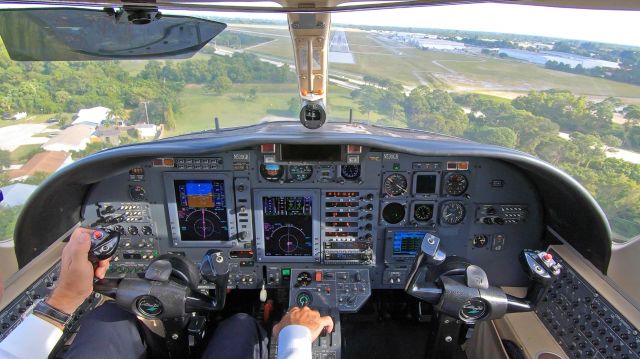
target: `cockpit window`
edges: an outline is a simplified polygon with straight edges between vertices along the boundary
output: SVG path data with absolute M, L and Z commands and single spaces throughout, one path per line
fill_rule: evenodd
M 489 4 L 480 4 L 334 13 L 330 33 L 327 121 L 353 121 L 436 132 L 526 151 L 568 172 L 591 192 L 607 214 L 616 241 L 625 241 L 640 236 L 640 41 L 637 35 L 639 12 L 581 10 Z M 5 199 L 0 203 L 0 240 L 10 240 L 18 213 L 29 196 L 48 176 L 73 162 L 103 149 L 200 131 L 256 124 L 267 121 L 298 120 L 300 99 L 286 14 L 180 12 L 228 24 L 227 29 L 190 59 L 83 62 L 15 62 L 0 43 L 0 185 Z

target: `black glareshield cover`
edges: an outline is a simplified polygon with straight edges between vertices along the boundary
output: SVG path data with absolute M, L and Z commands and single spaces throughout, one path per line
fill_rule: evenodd
M 27 8 L 25 9 L 1 9 L 0 14 L 0 34 L 11 59 L 15 61 L 82 61 L 120 59 L 188 58 L 193 55 L 226 28 L 226 24 L 208 20 L 176 15 L 163 15 L 155 9 L 105 9 L 51 8 L 43 9 Z

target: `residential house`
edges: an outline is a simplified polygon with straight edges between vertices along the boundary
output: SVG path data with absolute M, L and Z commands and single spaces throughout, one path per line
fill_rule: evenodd
M 90 137 L 96 128 L 92 126 L 79 124 L 71 126 L 63 130 L 56 136 L 52 138 L 41 147 L 47 151 L 63 151 L 67 152 L 84 150 L 90 141 Z
M 71 156 L 68 152 L 55 151 L 53 152 L 42 152 L 35 155 L 25 164 L 19 169 L 12 170 L 8 172 L 8 176 L 11 181 L 17 181 L 25 179 L 37 173 L 37 172 L 52 173 L 72 162 Z
M 120 146 L 120 136 L 122 131 L 118 128 L 114 128 L 98 127 L 91 137 L 91 142 L 103 142 L 108 143 L 114 146 Z
M 75 125 L 82 124 L 92 126 L 95 128 L 102 124 L 102 123 L 108 119 L 111 112 L 111 109 L 101 106 L 91 108 L 79 110 L 77 115 L 71 125 Z
M 156 136 L 158 131 L 158 127 L 154 124 L 146 124 L 140 123 L 142 124 L 136 124 L 134 127 L 136 131 L 139 138 L 144 139 L 154 139 Z

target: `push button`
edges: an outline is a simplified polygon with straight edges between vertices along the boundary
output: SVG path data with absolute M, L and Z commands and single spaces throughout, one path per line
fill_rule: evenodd
M 322 272 L 320 271 L 316 271 L 315 274 L 315 281 L 317 282 L 321 282 L 322 280 Z

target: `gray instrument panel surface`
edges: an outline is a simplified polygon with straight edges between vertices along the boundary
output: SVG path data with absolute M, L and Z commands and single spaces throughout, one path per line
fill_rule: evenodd
M 522 248 L 540 248 L 543 228 L 542 208 L 536 189 L 516 168 L 502 161 L 485 158 L 428 157 L 392 152 L 380 152 L 365 148 L 359 157 L 361 176 L 356 180 L 346 180 L 340 176 L 340 167 L 347 162 L 317 163 L 309 162 L 315 172 L 309 179 L 299 182 L 270 182 L 261 177 L 259 169 L 265 159 L 258 149 L 231 151 L 207 156 L 221 159 L 215 170 L 198 168 L 154 167 L 149 160 L 139 164 L 144 170 L 144 178 L 134 182 L 144 186 L 146 195 L 145 205 L 153 222 L 154 236 L 159 253 L 179 252 L 197 262 L 209 247 L 184 247 L 175 242 L 170 230 L 171 208 L 167 205 L 171 200 L 166 191 L 164 178 L 172 173 L 179 173 L 180 178 L 187 178 L 186 172 L 198 171 L 198 178 L 222 175 L 229 179 L 232 192 L 227 194 L 228 202 L 235 203 L 235 207 L 227 210 L 239 224 L 240 206 L 236 198 L 244 196 L 246 205 L 241 207 L 251 215 L 244 218 L 250 236 L 242 238 L 230 232 L 231 240 L 220 247 L 230 258 L 232 273 L 230 287 L 257 288 L 262 282 L 262 266 L 280 268 L 368 268 L 372 288 L 401 288 L 402 284 L 389 282 L 389 271 L 404 271 L 410 263 L 409 258 L 396 258 L 388 250 L 393 244 L 386 234 L 387 229 L 408 229 L 429 231 L 442 238 L 442 247 L 448 254 L 462 256 L 485 269 L 493 285 L 526 285 L 527 281 L 516 260 Z M 366 265 L 282 262 L 257 262 L 255 238 L 259 232 L 255 198 L 256 191 L 277 191 L 290 194 L 306 190 L 316 191 L 320 196 L 313 205 L 322 213 L 326 191 L 343 191 L 375 193 L 372 207 L 373 221 L 366 221 L 364 213 L 358 215 L 357 226 L 370 228 L 373 263 Z M 131 201 L 127 191 L 132 182 L 130 176 L 125 172 L 110 177 L 95 185 L 87 197 L 83 213 L 85 226 L 97 221 L 96 205 L 103 202 Z M 519 224 L 481 224 L 476 219 L 488 205 L 502 206 L 515 204 L 526 206 L 526 216 Z M 385 176 L 393 173 L 403 174 L 407 180 L 407 191 L 400 196 L 388 197 L 383 188 Z M 449 225 L 442 222 L 442 205 L 449 201 L 461 202 L 466 214 L 460 224 Z M 416 173 L 432 173 L 436 175 L 436 193 L 428 195 L 414 194 Z M 454 196 L 445 193 L 445 176 L 450 173 L 461 173 L 466 177 L 468 186 L 463 194 Z M 381 218 L 384 205 L 390 202 L 400 203 L 405 209 L 403 220 L 396 224 L 389 224 Z M 433 219 L 423 222 L 413 220 L 413 208 L 420 203 L 433 204 Z M 467 163 L 467 170 L 446 170 L 451 163 Z M 479 236 L 486 238 L 484 246 L 474 245 L 474 238 Z M 281 280 L 266 283 L 268 287 L 280 287 L 286 284 Z M 325 216 L 317 215 L 313 223 L 323 221 Z M 364 206 L 366 201 L 360 201 L 358 206 Z M 363 236 L 366 231 L 362 230 L 357 236 Z M 268 273 L 276 275 L 273 268 Z M 322 243 L 325 234 L 320 233 Z

